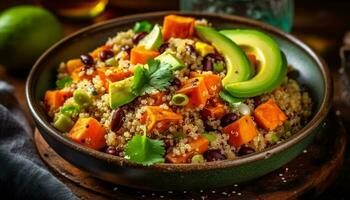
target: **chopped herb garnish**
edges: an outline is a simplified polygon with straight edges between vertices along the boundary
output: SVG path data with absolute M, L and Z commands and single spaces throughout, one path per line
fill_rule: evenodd
M 56 81 L 56 85 L 59 89 L 63 89 L 63 88 L 68 86 L 72 84 L 72 82 L 73 82 L 71 78 L 67 76 L 64 77 Z
M 145 130 L 143 135 L 137 135 L 139 134 L 134 135 L 132 139 L 128 142 L 125 151 L 126 156 L 130 161 L 135 163 L 140 164 L 147 166 L 157 163 L 163 163 L 164 161 L 163 155 L 165 154 L 164 142 L 160 140 L 151 139 L 146 136 L 146 132 Z
M 133 28 L 133 32 L 137 33 L 142 32 L 147 32 L 147 33 L 151 31 L 152 29 L 152 24 L 151 24 L 147 21 L 143 21 L 141 22 L 136 22 Z
M 134 75 L 133 92 L 137 95 L 143 95 L 151 93 L 157 90 L 162 91 L 166 89 L 171 83 L 174 77 L 173 73 L 171 69 L 171 65 L 165 63 L 161 63 L 160 61 L 152 59 L 151 58 L 148 62 L 148 69 L 143 67 L 139 66 L 135 68 Z

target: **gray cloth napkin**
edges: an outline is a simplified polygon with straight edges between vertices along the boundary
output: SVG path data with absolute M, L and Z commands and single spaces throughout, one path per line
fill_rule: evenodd
M 39 157 L 34 146 L 32 130 L 27 121 L 24 114 L 19 105 L 17 100 L 14 96 L 14 91 L 13 87 L 2 81 L 0 81 L 0 199 L 46 199 L 65 200 L 78 199 L 69 189 L 49 172 Z

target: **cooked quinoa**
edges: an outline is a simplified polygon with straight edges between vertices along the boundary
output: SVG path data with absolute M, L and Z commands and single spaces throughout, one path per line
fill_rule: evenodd
M 146 134 L 148 138 L 163 142 L 165 150 L 164 157 L 166 162 L 174 162 L 166 156 L 179 157 L 192 153 L 186 157 L 185 162 L 196 162 L 192 159 L 194 155 L 203 155 L 203 159 L 198 162 L 206 162 L 225 159 L 235 159 L 240 156 L 259 151 L 285 140 L 302 128 L 312 114 L 312 101 L 307 91 L 299 85 L 297 81 L 286 76 L 281 84 L 271 92 L 249 98 L 242 99 L 240 103 L 233 105 L 221 99 L 218 95 L 210 96 L 205 104 L 190 106 L 175 105 L 172 99 L 183 88 L 185 83 L 192 79 L 195 71 L 199 76 L 216 75 L 222 79 L 227 75 L 226 62 L 218 60 L 225 67 L 219 71 L 207 70 L 204 61 L 206 55 L 202 55 L 196 48 L 196 43 L 200 42 L 214 48 L 214 54 L 221 58 L 223 57 L 214 46 L 195 35 L 187 38 L 171 37 L 162 43 L 162 53 L 169 53 L 184 63 L 186 67 L 173 71 L 173 79 L 170 85 L 163 90 L 154 90 L 144 95 L 137 96 L 133 101 L 114 109 L 111 108 L 109 90 L 106 86 L 103 77 L 113 76 L 114 73 L 128 73 L 143 64 L 132 64 L 130 50 L 137 47 L 139 41 L 134 40 L 141 35 L 132 30 L 119 32 L 113 37 L 108 39 L 105 45 L 90 53 L 91 64 L 84 64 L 84 58 L 75 60 L 83 64 L 77 72 L 70 69 L 69 62 L 62 62 L 58 69 L 57 80 L 61 80 L 65 77 L 71 77 L 72 81 L 59 90 L 72 94 L 66 96 L 62 104 L 57 107 L 50 107 L 45 96 L 46 108 L 54 126 L 56 121 L 62 114 L 62 109 L 77 103 L 73 94 L 77 91 L 85 91 L 92 102 L 87 106 L 80 106 L 78 111 L 68 116 L 75 123 L 82 118 L 92 118 L 97 120 L 104 130 L 104 144 L 97 149 L 116 156 L 128 157 L 125 152 L 129 141 L 136 135 L 142 135 Z M 256 131 L 256 135 L 246 143 L 239 145 L 232 145 L 229 134 L 223 130 L 231 124 L 248 115 L 253 121 Z M 261 105 L 272 100 L 286 117 L 277 127 L 271 130 L 259 124 L 255 117 L 255 110 Z M 155 106 L 159 109 L 166 110 L 181 116 L 180 120 L 174 121 L 164 124 L 158 123 L 150 130 L 144 128 L 147 124 L 149 119 L 143 120 L 149 106 Z M 223 105 L 224 115 L 217 117 L 203 115 L 203 110 L 210 105 Z M 208 145 L 204 152 L 193 148 L 191 142 L 204 137 L 203 134 L 212 136 L 208 141 Z M 116 118 L 114 113 L 121 109 L 120 125 L 117 129 L 113 128 Z M 195 20 L 195 25 L 211 26 L 205 19 Z M 78 141 L 70 136 L 74 127 L 62 132 L 70 138 Z M 111 56 L 106 59 L 101 56 L 103 51 L 107 51 Z M 225 124 L 223 119 L 230 117 L 235 119 Z M 85 138 L 79 142 L 85 145 L 90 141 Z M 218 90 L 214 84 L 209 92 Z M 106 62 L 114 58 L 112 66 Z M 289 72 L 293 70 L 292 66 L 288 66 Z M 123 78 L 132 76 L 131 72 Z M 161 93 L 160 99 L 155 97 Z M 103 69 L 102 74 L 98 69 Z M 71 75 L 75 72 L 75 76 Z

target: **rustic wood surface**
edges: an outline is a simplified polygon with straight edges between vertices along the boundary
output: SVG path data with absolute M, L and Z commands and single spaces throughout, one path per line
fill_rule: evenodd
M 52 149 L 47 144 L 38 131 L 35 132 L 35 142 L 39 153 L 44 162 L 62 179 L 66 179 L 70 180 L 70 187 L 79 197 L 89 199 L 191 199 L 262 199 L 266 200 L 293 199 L 301 197 L 315 197 L 321 194 L 334 179 L 343 163 L 346 144 L 347 143 L 346 134 L 343 126 L 336 121 L 336 117 L 328 120 L 324 126 L 324 132 L 317 136 L 313 144 L 294 160 L 277 170 L 263 177 L 244 184 L 235 185 L 219 189 L 203 191 L 171 192 L 173 191 L 159 192 L 145 191 L 129 188 L 108 183 L 95 178 L 73 166 L 62 158 Z M 67 184 L 67 180 L 63 181 Z

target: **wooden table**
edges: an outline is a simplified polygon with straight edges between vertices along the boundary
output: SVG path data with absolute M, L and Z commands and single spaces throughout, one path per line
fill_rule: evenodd
M 342 40 L 343 36 L 347 30 L 350 30 L 350 16 L 348 13 L 350 9 L 350 4 L 342 1 L 331 1 L 331 2 L 323 0 L 313 1 L 301 1 L 296 0 L 296 8 L 295 21 L 292 33 L 309 45 L 318 53 L 323 56 L 334 74 L 335 74 L 340 64 L 338 57 L 338 52 L 339 48 L 342 44 Z M 102 15 L 91 21 L 85 22 L 72 22 L 64 19 L 60 19 L 64 26 L 64 32 L 67 35 L 85 26 L 119 16 L 123 14 L 129 13 L 129 11 L 121 10 L 117 8 L 109 8 Z M 4 80 L 12 84 L 16 89 L 16 93 L 21 105 L 29 116 L 27 107 L 25 102 L 24 91 L 26 75 L 27 72 L 12 74 L 0 67 L 0 80 Z M 341 172 L 342 174 L 334 184 L 325 193 L 321 198 L 326 199 L 332 198 L 333 199 L 346 197 L 346 193 L 348 185 L 350 182 L 350 170 L 347 170 L 345 166 Z M 62 180 L 74 191 L 79 190 L 70 181 Z M 10 5 L 10 2 L 5 3 L 1 2 L 0 5 L 0 9 Z M 32 0 L 17 0 L 13 2 L 32 2 Z M 346 159 L 345 164 L 350 167 L 350 159 Z

